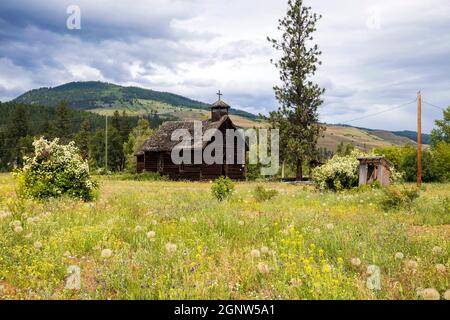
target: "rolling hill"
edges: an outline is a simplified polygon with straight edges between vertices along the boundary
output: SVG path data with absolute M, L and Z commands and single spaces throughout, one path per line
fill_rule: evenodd
M 42 88 L 29 91 L 16 98 L 13 102 L 35 105 L 56 106 L 62 100 L 66 101 L 71 108 L 90 112 L 102 115 L 111 115 L 117 110 L 126 110 L 129 115 L 137 115 L 155 113 L 170 119 L 195 120 L 203 120 L 208 118 L 210 105 L 175 94 L 134 87 L 125 87 L 109 83 L 89 81 L 91 82 L 73 82 L 51 88 Z M 323 138 L 319 138 L 319 147 L 334 151 L 340 143 L 350 143 L 363 150 L 370 150 L 370 148 L 397 145 L 414 144 L 416 133 L 411 131 L 401 131 L 395 132 L 354 127 L 346 125 L 336 125 L 328 124 Z M 231 109 L 231 118 L 238 126 L 246 128 L 251 127 L 265 127 L 267 124 L 255 115 L 241 110 Z M 428 135 L 423 135 L 424 142 L 428 141 Z
M 210 106 L 208 104 L 190 99 L 179 95 L 135 87 L 125 87 L 114 84 L 101 82 L 90 81 L 88 82 L 73 82 L 50 88 L 41 88 L 32 90 L 24 93 L 12 101 L 15 102 L 33 105 L 38 105 L 55 106 L 63 100 L 66 101 L 71 108 L 85 110 L 91 110 L 95 112 L 109 111 L 117 109 L 125 109 L 132 113 L 147 113 L 154 111 L 161 113 L 172 112 L 181 109 L 187 109 L 194 112 L 209 111 Z M 251 119 L 256 119 L 257 116 L 241 110 L 231 109 L 231 114 L 240 116 Z

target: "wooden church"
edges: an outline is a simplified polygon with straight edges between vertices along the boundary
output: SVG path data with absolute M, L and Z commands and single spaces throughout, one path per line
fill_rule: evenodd
M 229 116 L 230 106 L 221 99 L 221 94 L 219 90 L 219 100 L 211 105 L 211 118 L 201 122 L 203 133 L 210 129 L 218 129 L 222 135 L 223 141 L 223 162 L 209 165 L 202 160 L 202 164 L 177 164 L 173 163 L 171 155 L 172 149 L 178 145 L 179 141 L 172 141 L 172 133 L 178 129 L 184 129 L 188 131 L 193 138 L 194 132 L 194 121 L 173 121 L 165 122 L 154 135 L 144 142 L 136 154 L 137 160 L 137 172 L 158 172 L 175 180 L 210 180 L 215 179 L 221 176 L 226 176 L 235 180 L 241 180 L 245 179 L 245 164 L 237 164 L 238 143 L 229 143 L 226 139 L 226 129 L 236 130 L 238 129 L 233 123 Z M 234 148 L 234 160 L 232 164 L 228 164 L 226 160 L 227 149 Z M 210 144 L 212 140 L 202 143 L 202 152 Z

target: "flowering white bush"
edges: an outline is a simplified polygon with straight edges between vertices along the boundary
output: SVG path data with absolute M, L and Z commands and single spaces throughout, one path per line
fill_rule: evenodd
M 73 141 L 66 145 L 59 145 L 59 138 L 50 142 L 43 138 L 34 141 L 33 145 L 35 149 L 33 157 L 24 157 L 25 163 L 22 169 L 18 170 L 15 175 L 18 182 L 19 190 L 23 195 L 38 199 L 42 199 L 67 195 L 87 201 L 93 199 L 97 184 L 90 177 L 88 163 L 82 159 Z
M 354 187 L 358 185 L 358 174 L 359 162 L 356 158 L 362 154 L 357 151 L 353 151 L 349 156 L 340 156 L 336 155 L 324 165 L 316 168 L 312 171 L 312 176 L 318 188 L 322 190 L 328 189 L 335 190 L 341 190 Z

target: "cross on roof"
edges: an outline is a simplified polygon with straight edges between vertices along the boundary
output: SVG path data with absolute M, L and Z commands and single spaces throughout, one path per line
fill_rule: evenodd
M 222 94 L 223 95 L 220 90 L 219 90 L 217 94 L 219 98 L 219 102 L 221 99 Z

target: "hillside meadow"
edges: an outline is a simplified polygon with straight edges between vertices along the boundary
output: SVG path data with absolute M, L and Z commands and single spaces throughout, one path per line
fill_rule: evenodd
M 266 202 L 256 202 L 253 192 L 258 183 L 237 183 L 235 192 L 230 201 L 219 202 L 211 196 L 211 184 L 207 182 L 126 181 L 97 177 L 100 184 L 99 198 L 90 204 L 65 198 L 42 203 L 17 199 L 11 174 L 1 174 L 0 179 L 0 299 L 301 299 L 417 299 L 438 294 L 443 298 L 449 295 L 450 211 L 450 184 L 426 184 L 420 198 L 409 208 L 385 211 L 380 208 L 381 190 L 351 191 L 340 193 L 321 193 L 309 187 L 278 183 L 264 183 L 264 187 L 278 190 L 278 195 Z M 67 289 L 68 270 L 79 267 L 81 288 Z M 367 281 L 376 277 L 370 264 L 380 268 L 381 290 L 367 288 Z

